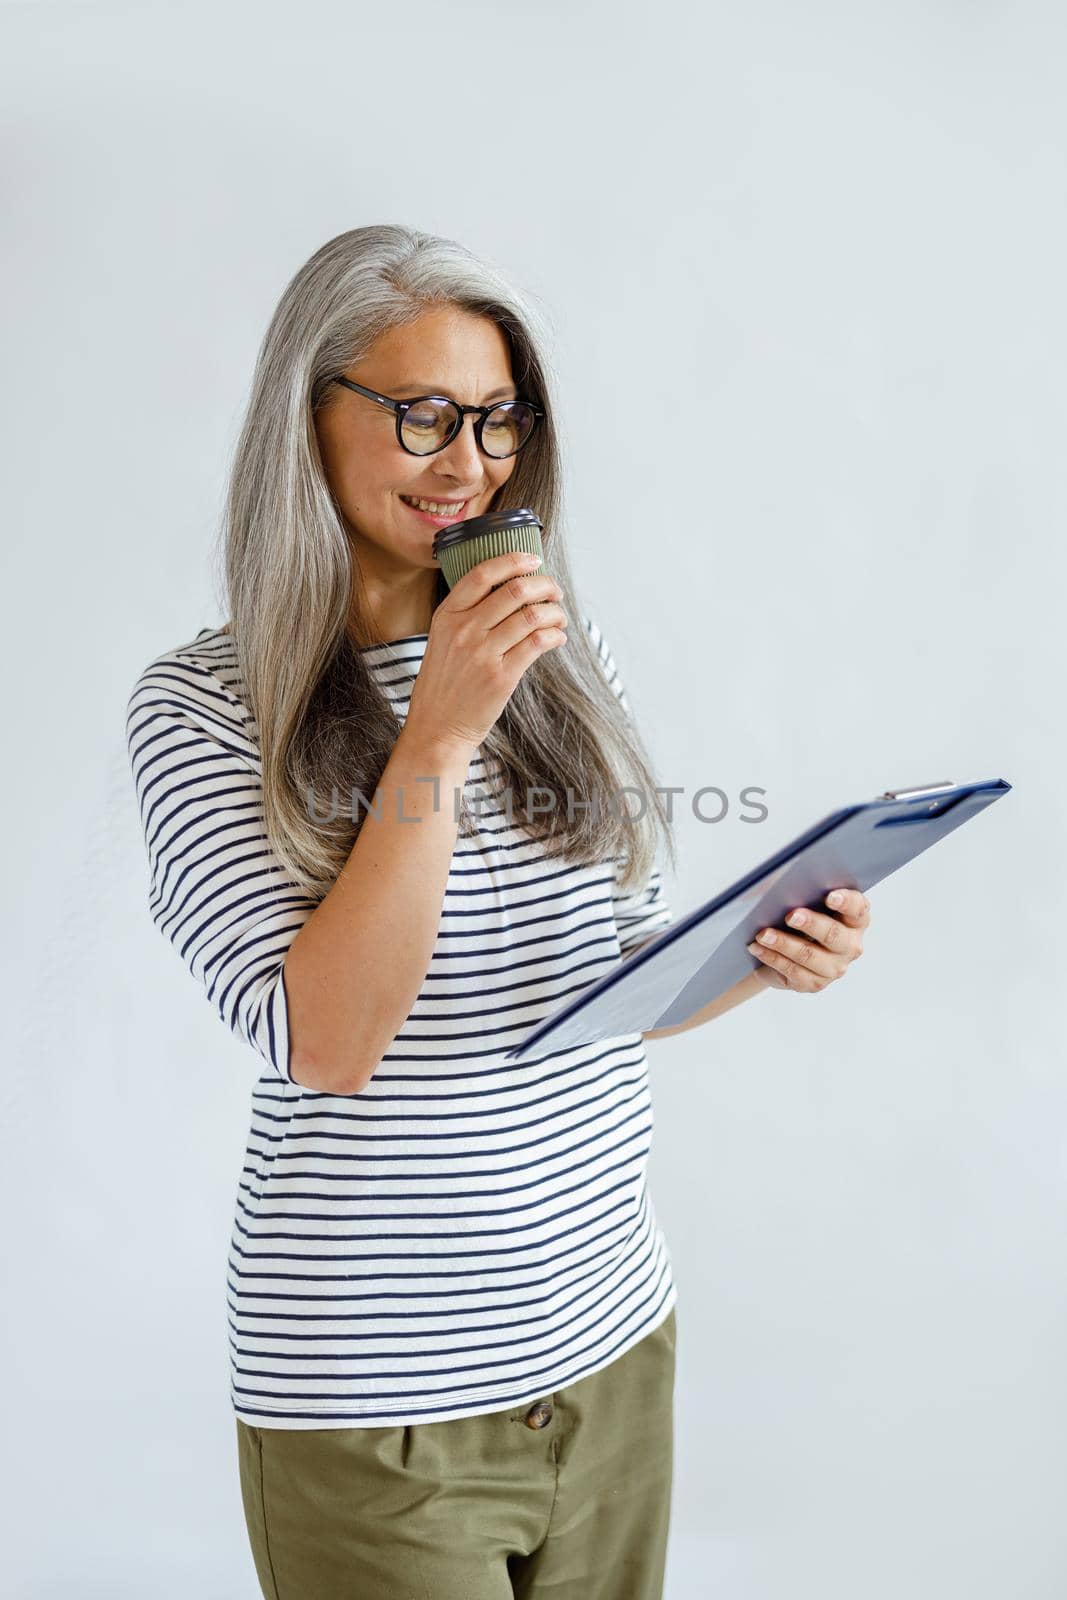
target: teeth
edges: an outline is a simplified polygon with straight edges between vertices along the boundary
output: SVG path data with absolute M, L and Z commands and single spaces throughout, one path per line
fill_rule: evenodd
M 405 502 L 414 506 L 423 511 L 438 515 L 444 515 L 461 512 L 465 502 L 450 504 L 445 504 L 437 502 L 432 502 L 401 495 L 401 497 Z

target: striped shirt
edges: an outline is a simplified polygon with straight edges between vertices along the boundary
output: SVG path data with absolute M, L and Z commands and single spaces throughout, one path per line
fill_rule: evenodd
M 157 656 L 141 673 L 128 701 L 128 748 L 148 854 L 150 914 L 224 1021 L 261 1058 L 227 1261 L 231 1398 L 237 1417 L 252 1425 L 295 1429 L 420 1423 L 508 1409 L 590 1375 L 613 1362 L 661 1323 L 676 1303 L 671 1264 L 646 1182 L 654 1116 L 644 1041 L 638 1032 L 508 1063 L 505 1055 L 533 1026 L 672 920 L 657 868 L 637 892 L 618 892 L 619 857 L 598 866 L 553 861 L 492 802 L 480 748 L 465 779 L 478 831 L 456 839 L 429 972 L 408 1016 L 362 1092 L 347 1097 L 314 1092 L 291 1079 L 283 963 L 289 945 L 318 902 L 294 883 L 266 840 L 257 734 L 230 634 L 205 626 L 190 643 Z M 421 633 L 361 651 L 402 726 L 429 635 Z M 594 622 L 583 617 L 610 685 L 633 718 L 611 652 Z

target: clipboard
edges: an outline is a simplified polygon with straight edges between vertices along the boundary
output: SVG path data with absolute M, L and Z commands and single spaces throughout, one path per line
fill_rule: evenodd
M 1000 778 L 961 785 L 945 782 L 886 792 L 877 798 L 832 812 L 734 884 L 670 926 L 535 1027 L 505 1055 L 508 1061 L 528 1061 L 531 1057 L 597 1041 L 683 1023 L 762 964 L 745 948 L 761 928 L 784 925 L 786 912 L 800 906 L 825 913 L 824 895 L 835 886 L 865 891 L 950 834 L 1008 792 L 1013 785 Z

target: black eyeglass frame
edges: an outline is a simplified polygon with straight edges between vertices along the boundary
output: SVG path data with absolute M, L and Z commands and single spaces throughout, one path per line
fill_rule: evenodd
M 397 441 L 406 452 L 418 457 L 434 454 L 445 448 L 455 439 L 462 428 L 467 414 L 475 414 L 478 420 L 474 423 L 476 444 L 492 460 L 508 460 L 520 452 L 531 440 L 541 419 L 547 414 L 544 410 L 518 395 L 510 400 L 499 400 L 488 406 L 463 406 L 448 396 L 427 394 L 405 399 L 392 399 L 343 376 L 339 376 L 332 380 L 395 412 Z M 446 439 L 433 450 L 422 452 L 412 450 L 402 438 L 402 426 L 407 411 L 424 400 L 439 401 L 453 406 L 459 414 L 454 426 Z M 483 449 L 482 436 L 484 425 L 490 413 L 502 406 L 522 403 L 533 413 L 533 426 L 518 448 L 504 456 L 494 455 Z

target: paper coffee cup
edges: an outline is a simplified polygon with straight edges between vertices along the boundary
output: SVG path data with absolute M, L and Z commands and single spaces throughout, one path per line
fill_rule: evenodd
M 474 517 L 452 524 L 438 531 L 433 539 L 432 554 L 442 568 L 449 590 L 472 568 L 488 558 L 512 551 L 529 552 L 543 557 L 541 534 L 543 524 L 530 508 L 517 508 Z M 543 565 L 535 570 L 538 574 L 545 570 Z

